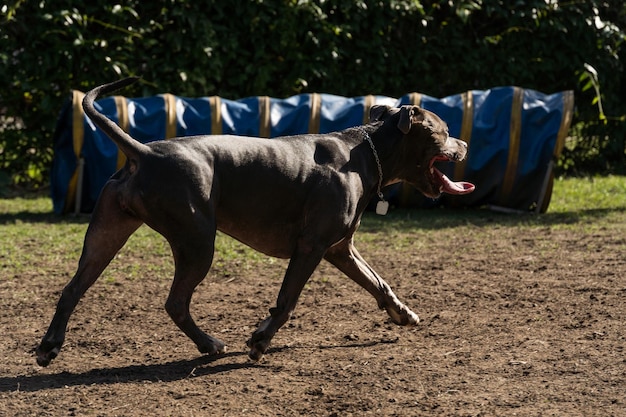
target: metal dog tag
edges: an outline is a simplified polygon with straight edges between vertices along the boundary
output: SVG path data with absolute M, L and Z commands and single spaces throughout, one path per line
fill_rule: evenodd
M 388 211 L 389 203 L 386 201 L 378 201 L 376 207 L 376 211 L 375 209 L 376 214 L 381 215 L 386 215 Z

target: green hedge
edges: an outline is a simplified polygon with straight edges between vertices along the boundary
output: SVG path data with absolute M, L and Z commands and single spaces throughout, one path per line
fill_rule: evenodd
M 548 93 L 569 89 L 576 90 L 577 111 L 572 130 L 577 139 L 569 141 L 560 166 L 564 172 L 588 171 L 603 172 L 624 170 L 626 163 L 624 151 L 626 96 L 624 34 L 626 7 L 621 0 L 549 1 L 467 0 L 463 1 L 371 0 L 246 0 L 212 1 L 169 0 L 111 2 L 95 0 L 79 6 L 68 0 L 17 0 L 1 6 L 0 39 L 0 78 L 5 86 L 0 92 L 0 180 L 31 187 L 46 184 L 51 157 L 51 138 L 60 108 L 70 89 L 83 90 L 128 75 L 141 75 L 144 81 L 123 95 L 152 95 L 165 92 L 191 97 L 217 95 L 233 99 L 258 95 L 285 97 L 304 92 L 324 92 L 347 96 L 374 94 L 397 96 L 416 91 L 437 97 L 502 85 L 517 85 Z M 597 70 L 606 120 L 600 120 L 596 98 L 583 64 L 587 63 Z

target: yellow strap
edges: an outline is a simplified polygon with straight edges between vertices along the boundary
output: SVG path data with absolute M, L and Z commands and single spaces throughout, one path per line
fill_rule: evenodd
M 409 100 L 412 105 L 421 106 L 422 96 L 422 94 L 415 92 L 409 94 Z
M 260 118 L 259 136 L 265 138 L 269 138 L 271 134 L 270 104 L 270 98 L 267 96 L 258 96 L 259 104 L 259 120 Z
M 209 96 L 209 101 L 211 113 L 211 135 L 221 135 L 222 133 L 221 103 L 221 100 L 219 96 Z
M 563 92 L 563 110 L 560 127 L 557 135 L 557 139 L 554 150 L 554 157 L 558 158 L 560 155 L 564 146 L 565 140 L 568 134 L 571 123 L 573 117 L 574 105 L 574 93 L 571 89 Z
M 73 148 L 77 162 L 77 166 L 69 182 L 64 208 L 63 212 L 69 212 L 75 207 L 76 201 L 75 202 L 76 196 L 79 172 L 80 161 L 84 139 L 84 114 L 82 105 L 82 101 L 85 94 L 76 90 L 72 90 L 72 136 Z
M 372 95 L 366 95 L 364 98 L 364 107 L 363 122 L 361 123 L 365 124 L 369 123 L 370 114 L 370 110 L 371 108 L 375 103 L 375 97 Z
M 320 94 L 316 93 L 310 93 L 310 115 L 309 122 L 308 133 L 320 133 L 321 108 L 321 98 Z
M 127 134 L 129 131 L 129 125 L 130 127 L 128 108 L 126 98 L 121 96 L 114 96 L 114 100 L 117 112 L 118 118 L 118 124 L 122 130 L 124 130 Z M 117 164 L 116 166 L 118 170 L 122 168 L 126 161 L 126 157 L 118 148 L 117 160 Z
M 461 97 L 463 102 L 463 114 L 460 135 L 460 139 L 466 142 L 469 148 L 473 124 L 473 95 L 471 91 L 464 92 Z M 459 181 L 464 178 L 467 162 L 469 155 L 462 161 L 457 163 L 456 162 L 454 174 L 455 181 Z
M 164 101 L 166 116 L 165 139 L 170 139 L 176 137 L 177 118 L 176 111 L 176 97 L 170 93 L 162 94 Z
M 76 90 L 72 90 L 72 100 L 73 118 L 72 129 L 73 135 L 73 146 L 74 152 L 77 158 L 81 156 L 84 139 L 84 113 L 82 105 L 82 101 L 85 95 L 85 94 Z
M 514 87 L 511 112 L 509 147 L 506 169 L 500 194 L 500 204 L 504 206 L 506 201 L 511 194 L 516 177 L 518 164 L 521 133 L 521 120 L 524 96 L 524 90 L 519 87 Z

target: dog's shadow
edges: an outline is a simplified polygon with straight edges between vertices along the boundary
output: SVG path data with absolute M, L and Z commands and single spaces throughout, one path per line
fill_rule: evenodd
M 132 365 L 114 368 L 99 368 L 80 373 L 76 373 L 64 371 L 56 374 L 41 374 L 11 377 L 0 377 L 0 392 L 11 392 L 15 391 L 34 392 L 42 390 L 62 388 L 70 386 L 91 385 L 104 385 L 122 383 L 130 383 L 143 381 L 156 382 L 168 382 L 203 376 L 212 375 L 244 368 L 267 366 L 260 363 L 249 361 L 209 365 L 219 359 L 248 355 L 243 352 L 232 352 L 217 356 L 201 356 L 193 359 L 173 361 L 160 364 L 142 365 Z
M 159 364 L 143 365 L 132 365 L 114 368 L 100 368 L 78 373 L 64 371 L 56 374 L 40 374 L 24 376 L 0 377 L 0 392 L 35 392 L 43 390 L 85 385 L 103 385 L 123 383 L 148 382 L 170 382 L 233 371 L 248 368 L 281 368 L 282 365 L 273 365 L 264 361 L 256 362 L 247 359 L 247 352 L 228 352 L 221 355 L 213 356 L 204 355 L 193 359 L 173 361 Z M 398 342 L 398 338 L 389 339 L 343 343 L 335 345 L 318 345 L 314 347 L 306 345 L 287 345 L 272 347 L 268 350 L 268 354 L 275 354 L 288 350 L 295 350 L 302 349 L 306 350 L 317 349 L 323 351 L 333 349 L 369 348 L 383 344 L 393 344 Z M 218 360 L 226 358 L 235 358 L 246 355 L 246 361 L 232 361 L 222 364 L 213 364 Z

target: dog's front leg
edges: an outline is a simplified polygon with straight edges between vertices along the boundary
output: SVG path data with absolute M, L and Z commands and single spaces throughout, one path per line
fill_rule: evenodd
M 353 244 L 352 238 L 347 240 L 329 249 L 324 258 L 335 266 L 350 278 L 374 296 L 377 301 L 379 308 L 385 309 L 393 322 L 399 325 L 415 325 L 419 323 L 419 317 L 400 301 L 394 293 L 389 285 L 373 270 L 361 256 Z
M 326 249 L 327 248 L 312 248 L 308 245 L 299 245 L 299 248 L 290 260 L 277 300 L 276 307 L 270 309 L 270 316 L 263 321 L 248 340 L 247 345 L 250 349 L 249 356 L 252 360 L 258 361 L 268 349 L 273 337 L 280 327 L 284 325 L 291 315 L 294 310 L 299 297 L 304 286 L 320 262 Z

